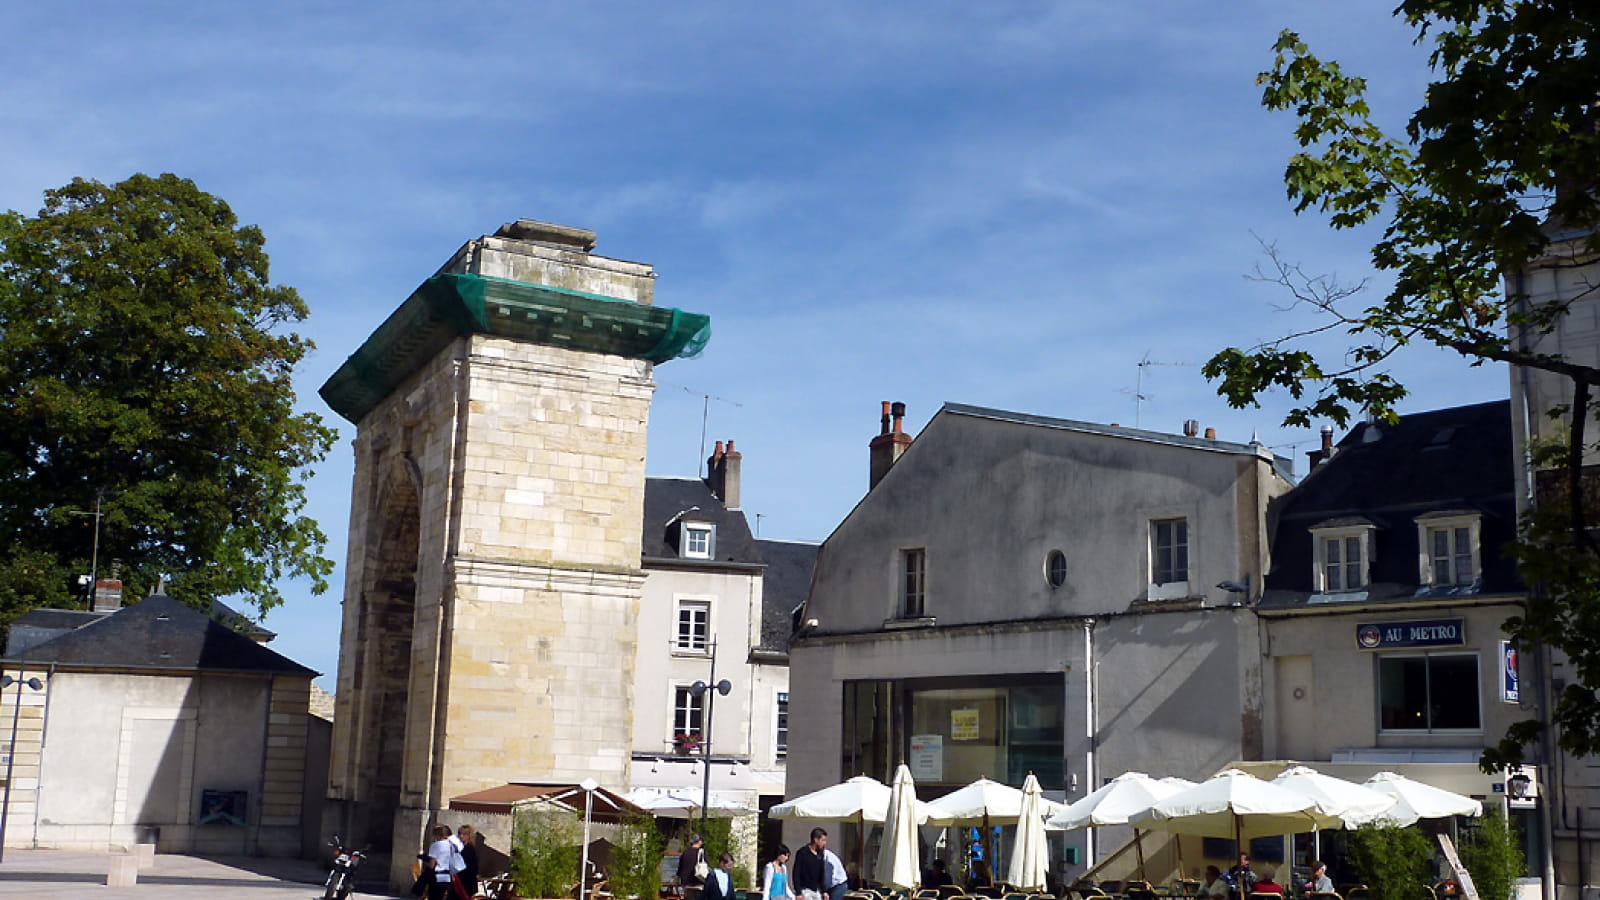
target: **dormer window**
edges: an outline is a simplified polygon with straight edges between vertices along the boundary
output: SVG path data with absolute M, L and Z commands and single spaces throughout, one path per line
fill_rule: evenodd
M 709 523 L 691 522 L 683 522 L 681 526 L 680 545 L 680 554 L 683 558 L 698 559 L 713 559 L 714 549 L 715 526 Z
M 1313 579 L 1316 593 L 1340 593 L 1366 590 L 1370 584 L 1373 524 L 1364 519 L 1329 520 L 1311 528 L 1314 545 L 1314 566 Z
M 1441 511 L 1420 516 L 1416 519 L 1419 545 L 1419 584 L 1436 588 L 1465 587 L 1477 583 L 1482 577 L 1480 548 L 1481 514 L 1474 511 Z

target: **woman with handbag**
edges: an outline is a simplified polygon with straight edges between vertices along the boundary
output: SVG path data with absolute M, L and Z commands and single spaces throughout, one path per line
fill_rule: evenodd
M 688 848 L 681 853 L 678 868 L 678 879 L 686 900 L 694 900 L 700 895 L 700 891 L 710 873 L 708 861 L 701 836 L 697 833 L 689 835 Z
M 435 841 L 430 845 L 428 852 L 432 865 L 433 879 L 428 888 L 428 900 L 468 900 L 460 886 L 459 873 L 466 867 L 459 850 L 451 839 L 452 832 L 449 826 L 440 824 L 434 826 L 430 832 Z

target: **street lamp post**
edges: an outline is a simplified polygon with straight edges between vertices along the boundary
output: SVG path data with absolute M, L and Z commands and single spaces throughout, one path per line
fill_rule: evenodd
M 689 689 L 693 697 L 706 699 L 705 720 L 705 727 L 701 743 L 703 771 L 703 782 L 701 816 L 702 830 L 704 825 L 709 807 L 709 788 L 711 776 L 711 733 L 716 695 L 726 696 L 732 691 L 732 683 L 726 679 L 716 680 L 716 641 L 714 637 L 709 643 L 710 661 L 709 681 L 696 681 Z
M 23 679 L 26 670 L 20 668 L 16 679 L 8 675 L 0 679 L 0 691 L 15 684 L 17 688 L 10 734 L 10 743 L 8 749 L 3 799 L 0 799 L 0 861 L 3 861 L 3 854 L 16 751 L 16 742 L 19 725 L 20 708 L 22 703 L 22 688 L 24 684 L 32 690 L 37 691 L 42 690 L 44 685 L 37 677 Z

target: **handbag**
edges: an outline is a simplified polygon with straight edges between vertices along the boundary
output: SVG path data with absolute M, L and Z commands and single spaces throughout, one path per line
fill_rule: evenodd
M 450 876 L 453 896 L 459 900 L 471 900 L 462 881 L 457 873 L 452 872 Z
M 704 850 L 700 850 L 699 857 L 695 863 L 694 872 L 696 878 L 704 884 L 708 879 L 710 874 L 710 868 Z

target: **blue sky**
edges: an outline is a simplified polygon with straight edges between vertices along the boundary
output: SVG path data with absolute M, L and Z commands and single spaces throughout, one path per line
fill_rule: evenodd
M 298 287 L 313 313 L 302 329 L 319 346 L 297 375 L 301 404 L 342 426 L 343 439 L 310 482 L 311 507 L 343 572 L 353 429 L 324 408 L 315 390 L 376 325 L 463 242 L 523 216 L 596 229 L 599 253 L 657 266 L 657 302 L 712 315 L 714 337 L 702 358 L 659 366 L 647 469 L 652 475 L 696 474 L 706 393 L 711 439 L 734 438 L 744 455 L 745 505 L 766 537 L 822 540 L 866 490 L 867 450 L 882 400 L 905 400 L 914 431 L 946 400 L 1131 426 L 1138 361 L 1199 364 L 1225 345 L 1250 345 L 1307 324 L 1276 287 L 1247 280 L 1267 240 L 1310 271 L 1362 279 L 1372 234 L 1330 232 L 1317 217 L 1293 217 L 1280 180 L 1293 122 L 1261 110 L 1255 79 L 1280 28 L 1298 28 L 1318 52 L 1369 78 L 1376 111 L 1397 125 L 1427 82 L 1424 55 L 1389 12 L 1393 1 L 1089 2 L 523 2 L 511 3 L 11 3 L 0 9 L 9 60 L 0 82 L 0 207 L 36 212 L 43 191 L 80 176 L 115 182 L 135 171 L 179 173 L 229 201 L 242 220 L 265 229 L 276 281 Z M 1286 404 L 1230 411 L 1191 364 L 1147 367 L 1140 424 L 1174 432 L 1190 417 L 1239 442 L 1252 435 L 1303 463 L 1316 435 L 1277 428 Z M 333 676 L 342 573 L 322 597 L 290 584 L 287 603 L 267 616 L 279 650 Z M 1424 409 L 1505 397 L 1504 369 L 1470 368 L 1452 354 L 1417 349 L 1394 366 L 1414 391 L 1405 409 Z

